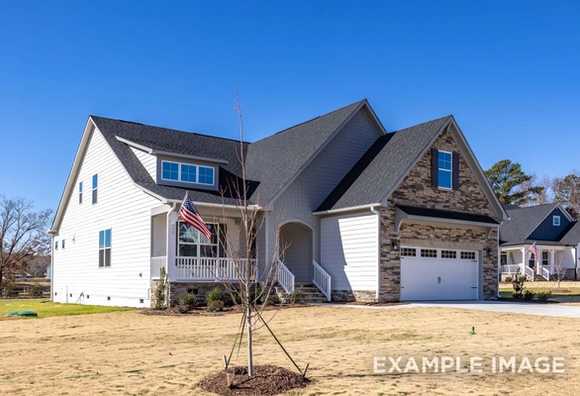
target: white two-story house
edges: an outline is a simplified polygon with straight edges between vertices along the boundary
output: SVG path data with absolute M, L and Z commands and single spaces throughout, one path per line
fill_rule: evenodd
M 498 273 L 498 230 L 506 214 L 494 195 L 475 156 L 454 118 L 447 116 L 398 131 L 386 131 L 368 102 L 362 100 L 251 143 L 94 116 L 89 117 L 52 226 L 52 298 L 59 302 L 150 307 L 161 268 L 165 268 L 173 297 L 185 289 L 201 290 L 226 281 L 235 259 L 227 255 L 241 245 L 239 201 L 231 186 L 239 185 L 241 177 L 240 150 L 247 160 L 248 192 L 249 203 L 260 212 L 261 220 L 254 253 L 240 260 L 265 264 L 279 246 L 287 247 L 278 272 L 280 287 L 290 294 L 301 286 L 314 286 L 325 300 L 391 301 L 436 299 L 467 300 L 497 297 Z M 209 240 L 178 220 L 178 210 L 187 190 L 214 236 Z

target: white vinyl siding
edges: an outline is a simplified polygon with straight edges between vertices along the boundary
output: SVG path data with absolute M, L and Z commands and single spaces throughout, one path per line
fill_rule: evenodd
M 332 277 L 332 290 L 376 291 L 378 278 L 378 216 L 369 212 L 369 214 L 346 216 L 330 217 L 321 219 L 321 264 L 329 273 Z
M 74 181 L 75 185 L 81 180 L 87 181 L 92 188 L 91 177 L 98 173 L 98 205 L 84 205 L 70 204 L 71 200 L 76 203 L 77 198 L 76 194 L 71 194 L 66 206 L 61 225 L 55 240 L 59 240 L 66 236 L 66 249 L 55 250 L 53 275 L 54 283 L 55 301 L 63 302 L 105 305 L 115 305 L 145 307 L 149 305 L 151 208 L 161 205 L 159 201 L 137 188 L 99 131 L 95 129 L 89 141 L 87 150 L 77 177 Z M 114 247 L 111 251 L 111 267 L 99 268 L 99 231 L 113 229 Z
M 130 147 L 131 150 L 139 160 L 142 164 L 153 180 L 156 180 L 157 168 L 157 158 L 153 155 L 132 147 Z

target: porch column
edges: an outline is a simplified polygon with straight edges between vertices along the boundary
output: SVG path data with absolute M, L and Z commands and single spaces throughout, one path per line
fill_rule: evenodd
M 522 259 L 521 270 L 521 272 L 524 276 L 526 272 L 525 270 L 526 264 L 527 266 L 526 259 L 526 248 L 525 246 L 521 248 Z
M 551 249 L 550 252 L 550 274 L 552 274 L 554 270 L 555 266 L 556 255 L 556 251 L 555 249 Z
M 166 268 L 168 279 L 172 280 L 176 278 L 176 268 L 175 264 L 176 250 L 176 235 L 177 213 L 175 210 L 171 210 L 167 213 L 166 220 L 167 229 L 166 254 L 167 260 L 166 264 Z

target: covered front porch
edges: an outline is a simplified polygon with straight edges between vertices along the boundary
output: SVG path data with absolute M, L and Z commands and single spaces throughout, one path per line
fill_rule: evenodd
M 163 267 L 169 282 L 193 282 L 216 283 L 231 282 L 239 280 L 242 273 L 244 274 L 248 266 L 254 279 L 258 277 L 255 255 L 248 257 L 241 252 L 242 238 L 243 234 L 240 225 L 239 215 L 236 210 L 219 208 L 198 208 L 212 234 L 211 240 L 207 238 L 194 228 L 180 221 L 178 215 L 178 205 L 174 207 L 164 205 L 153 210 L 151 214 L 151 244 L 150 277 L 153 281 L 159 279 Z
M 178 215 L 178 207 L 163 205 L 151 211 L 151 242 L 150 279 L 155 282 L 160 278 L 162 269 L 165 270 L 167 281 L 177 283 L 212 283 L 237 282 L 249 267 L 251 277 L 258 282 L 268 275 L 274 276 L 278 285 L 288 294 L 293 294 L 297 285 L 305 283 L 313 283 L 330 302 L 331 290 L 331 278 L 313 258 L 312 251 L 314 242 L 313 231 L 302 223 L 290 222 L 279 228 L 277 233 L 279 253 L 273 257 L 263 253 L 264 237 L 263 232 L 259 232 L 250 254 L 246 254 L 243 247 L 245 243 L 239 210 L 234 208 L 206 207 L 199 207 L 200 214 L 212 232 L 212 238 L 208 239 L 195 229 L 179 220 Z
M 560 278 L 560 279 L 575 278 L 574 248 L 569 246 L 557 245 L 544 245 L 536 244 L 536 248 L 538 253 L 538 258 L 532 251 L 533 244 L 524 244 L 522 245 L 510 246 L 501 248 L 501 275 L 502 281 L 513 277 L 516 273 L 524 274 L 528 280 L 548 280 Z

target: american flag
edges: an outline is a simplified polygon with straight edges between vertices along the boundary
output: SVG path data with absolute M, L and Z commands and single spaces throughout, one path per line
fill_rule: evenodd
M 192 200 L 189 197 L 188 193 L 186 193 L 179 212 L 179 216 L 183 221 L 196 229 L 204 235 L 209 240 L 211 240 L 212 233 L 211 232 L 206 224 L 195 207 Z

